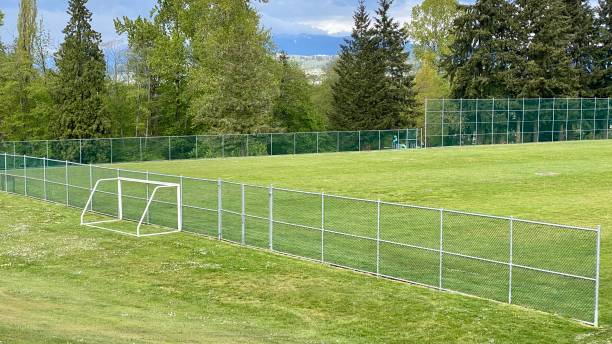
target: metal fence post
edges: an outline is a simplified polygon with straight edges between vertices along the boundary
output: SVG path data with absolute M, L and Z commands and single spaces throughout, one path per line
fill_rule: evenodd
M 606 139 L 609 139 L 610 120 L 610 98 L 608 98 L 607 101 L 607 112 L 606 129 Z
M 552 114 L 552 118 L 551 135 L 551 141 L 554 142 L 555 140 L 554 136 L 555 134 L 555 117 L 556 103 L 556 99 L 558 98 L 553 98 Z
M 340 152 L 340 133 L 341 132 L 337 131 L 337 152 Z
M 463 136 L 463 119 L 462 121 L 463 113 L 463 98 L 461 98 L 460 101 L 459 121 L 459 129 L 460 127 L 459 136 L 459 144 L 460 148 L 462 146 Z
M 198 137 L 199 136 L 195 135 L 195 157 L 197 160 L 199 156 L 198 155 Z M 247 153 L 248 151 L 248 135 L 247 137 Z
M 510 123 L 510 98 L 507 98 L 507 127 L 506 140 L 506 144 L 507 144 L 511 143 L 509 141 Z
M 273 215 L 273 206 L 274 200 L 273 191 L 274 189 L 272 185 L 270 185 L 269 190 L 269 242 L 269 248 L 272 252 L 274 250 L 273 239 L 273 222 L 274 224 Z
M 522 101 L 522 111 L 521 128 L 521 144 L 524 143 L 524 130 L 525 112 L 525 98 L 523 98 Z
M 143 154 L 142 147 L 142 137 L 140 137 L 139 140 L 139 153 L 140 161 L 143 161 L 143 156 L 142 152 Z
M 44 141 L 46 142 L 46 157 L 48 160 L 49 156 L 49 142 L 48 140 Z
M 597 139 L 596 138 L 596 125 L 597 107 L 597 97 L 595 97 L 594 104 L 594 108 L 593 125 L 593 140 Z
M 380 237 L 381 227 L 380 223 L 381 217 L 381 201 L 377 199 L 377 223 L 376 244 L 376 273 L 379 277 L 380 275 Z
M 109 139 L 110 143 L 110 162 L 112 165 L 113 161 L 113 139 Z
M 91 162 L 89 165 L 89 191 L 92 192 L 93 190 L 93 170 Z M 90 209 L 88 210 L 92 211 L 93 209 L 93 204 L 94 200 L 92 196 L 92 199 L 90 203 Z M 148 190 L 147 192 L 147 200 L 148 198 Z
M 425 112 L 424 127 L 425 125 L 424 132 L 424 148 L 427 148 L 427 135 L 428 109 L 428 98 L 426 98 L 425 101 Z M 380 134 L 379 136 L 379 151 L 380 149 Z
M 382 131 L 378 130 L 378 150 L 380 151 L 382 146 L 381 137 L 381 132 Z
M 168 140 L 168 160 L 172 160 L 171 153 L 171 138 L 169 135 Z
M 180 176 L 180 190 L 177 194 L 177 200 L 178 222 L 178 226 L 177 230 L 182 231 L 183 227 L 183 202 L 184 204 L 183 197 L 183 190 L 184 180 L 183 176 Z
M 316 135 L 316 141 L 317 155 L 319 152 L 319 132 L 317 132 Z
M 26 196 L 28 195 L 27 190 L 27 162 L 25 154 L 23 157 L 24 171 L 24 193 Z
M 494 125 L 495 115 L 495 98 L 493 98 L 492 101 L 491 123 L 491 144 L 495 144 L 495 129 Z
M 47 159 L 45 158 L 43 158 L 43 191 L 44 199 L 47 200 L 48 200 L 47 191 Z
M 270 154 L 272 157 L 273 153 L 273 135 L 271 132 L 270 137 Z
M 361 151 L 361 131 L 358 131 L 358 145 L 359 149 L 357 150 Z
M 322 191 L 321 196 L 321 262 L 325 262 L 324 247 L 324 243 L 325 243 L 324 239 L 325 227 L 325 195 Z
M 580 102 L 580 125 L 579 129 L 580 135 L 580 140 L 582 140 L 583 124 L 583 102 L 581 97 Z
M 599 296 L 600 274 L 600 261 L 601 255 L 600 257 L 601 247 L 601 226 L 597 226 L 596 253 L 596 267 L 595 288 L 594 323 L 595 328 L 598 326 L 599 308 Z
M 241 183 L 241 244 L 244 245 L 246 244 L 246 212 L 245 191 L 245 185 Z
M 536 142 L 540 142 L 540 125 L 541 107 L 541 97 L 539 97 L 538 100 L 538 105 L 537 124 L 537 131 Z
M 444 125 L 445 107 L 445 100 L 443 97 L 442 101 L 442 105 L 441 120 L 441 144 L 443 148 L 444 146 Z
M 514 218 L 510 216 L 509 225 L 509 280 L 508 299 L 508 303 L 512 305 L 512 289 L 513 267 L 513 226 Z
M 440 209 L 440 224 L 439 251 L 439 289 L 441 290 L 443 287 L 443 233 L 444 213 L 444 209 Z
M 66 159 L 65 164 L 65 183 L 66 201 L 66 205 L 69 205 L 69 189 L 68 184 L 69 180 L 68 175 L 68 162 Z
M 569 100 L 570 99 L 566 98 L 566 117 L 565 134 L 565 141 L 566 141 L 570 140 L 568 139 L 569 129 L 568 130 L 569 124 Z
M 293 153 L 295 156 L 296 152 L 296 135 L 298 134 L 294 133 L 293 136 Z
M 478 117 L 479 103 L 479 99 L 476 99 L 475 118 L 475 134 L 472 135 L 475 136 L 475 144 L 478 144 Z M 474 138 L 472 141 L 472 144 L 474 144 Z
M 79 139 L 79 163 L 82 163 L 82 141 L 83 140 Z
M 218 224 L 217 228 L 218 234 L 218 239 L 221 240 L 222 238 L 222 182 L 221 178 L 219 178 L 217 184 L 217 192 L 218 200 L 217 204 L 218 216 Z
M 247 134 L 246 137 L 246 155 L 247 157 L 250 156 L 249 153 L 249 136 L 251 135 Z
M 224 137 L 225 139 L 225 135 L 223 135 L 221 136 L 222 142 L 221 140 L 222 155 L 223 159 L 225 157 L 224 142 L 225 142 Z
M 4 170 L 5 188 L 6 192 L 9 192 L 8 185 L 8 167 L 7 163 L 8 163 L 7 157 L 7 153 L 5 153 L 4 156 L 4 166 L 5 172 Z

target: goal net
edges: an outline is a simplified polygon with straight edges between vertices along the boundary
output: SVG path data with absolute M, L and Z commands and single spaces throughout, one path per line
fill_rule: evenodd
M 87 202 L 81 214 L 81 225 L 138 237 L 168 234 L 182 231 L 182 192 L 180 184 L 167 182 L 118 177 L 97 180 L 89 195 Z

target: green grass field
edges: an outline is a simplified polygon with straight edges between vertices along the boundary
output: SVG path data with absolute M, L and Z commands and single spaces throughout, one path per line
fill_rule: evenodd
M 0 195 L 2 218 L 12 218 L 0 230 L 7 237 L 1 244 L 0 266 L 12 282 L 22 288 L 0 287 L 0 292 L 15 303 L 0 315 L 0 336 L 28 341 L 84 341 L 233 342 L 391 342 L 395 341 L 528 342 L 606 342 L 610 337 L 611 311 L 610 269 L 606 263 L 610 257 L 609 230 L 612 226 L 608 199 L 612 186 L 612 143 L 603 141 L 455 149 L 268 157 L 216 160 L 156 162 L 120 165 L 125 168 L 196 177 L 231 180 L 330 193 L 518 217 L 585 226 L 603 225 L 601 305 L 601 329 L 592 329 L 558 317 L 524 309 L 387 281 L 186 235 L 138 240 L 78 227 L 78 211 L 55 206 L 39 215 L 32 211 L 44 204 L 15 196 Z M 45 317 L 43 310 L 18 306 L 30 297 L 22 289 L 28 290 L 57 316 Z M 119 309 L 127 303 L 148 316 L 123 316 Z M 167 265 L 178 266 L 170 271 L 153 272 Z M 72 270 L 81 268 L 86 274 L 76 278 Z M 77 190 L 69 190 L 72 198 L 85 196 Z M 559 260 L 573 258 L 570 252 L 559 255 Z M 95 249 L 79 247 L 90 240 Z M 346 214 L 347 209 L 338 204 L 338 214 Z M 173 308 L 167 317 L 158 309 Z M 218 254 L 198 255 L 200 249 Z M 40 322 L 25 320 L 41 316 Z M 119 291 L 108 295 L 107 290 Z

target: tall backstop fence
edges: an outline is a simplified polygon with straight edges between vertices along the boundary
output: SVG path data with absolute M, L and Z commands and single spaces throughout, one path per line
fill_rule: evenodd
M 424 146 L 429 147 L 520 143 L 607 139 L 611 138 L 612 123 L 610 109 L 610 98 L 579 98 L 575 99 L 561 98 L 526 98 L 522 99 L 443 99 L 427 100 L 425 118 L 425 133 Z
M 216 180 L 211 180 L 127 170 L 42 158 L 5 154 L 0 154 L 0 190 L 62 204 L 83 209 L 96 182 L 106 178 L 130 178 L 180 185 L 181 198 L 170 192 L 167 197 L 154 199 L 147 215 L 147 224 L 175 228 L 179 215 L 182 230 L 363 272 L 378 276 L 527 307 L 558 314 L 597 326 L 600 260 L 601 228 L 588 228 L 388 202 Z M 117 182 L 104 185 L 93 194 L 90 205 L 92 212 L 113 217 L 118 215 L 117 198 L 121 196 L 123 219 L 138 221 L 150 197 L 150 189 L 142 184 L 134 184 L 118 192 Z M 177 208 L 177 199 L 183 200 Z
M 422 139 L 421 129 L 393 129 L 387 130 L 280 133 L 211 135 L 116 138 L 80 139 L 23 141 L 8 141 L 0 142 L 0 153 L 35 156 L 81 163 L 105 163 L 164 160 L 280 155 L 337 152 L 381 150 L 403 148 L 417 148 L 421 146 Z

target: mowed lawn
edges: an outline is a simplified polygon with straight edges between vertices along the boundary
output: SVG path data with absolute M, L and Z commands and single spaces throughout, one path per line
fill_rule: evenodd
M 384 152 L 285 156 L 124 164 L 119 167 L 196 177 L 215 178 L 328 193 L 495 214 L 592 227 L 600 223 L 604 228 L 602 245 L 601 328 L 593 329 L 562 318 L 521 308 L 384 280 L 214 241 L 186 234 L 138 240 L 78 227 L 78 211 L 20 197 L 0 194 L 0 255 L 0 342 L 266 342 L 345 343 L 366 342 L 608 342 L 612 336 L 611 242 L 612 142 L 601 141 Z

